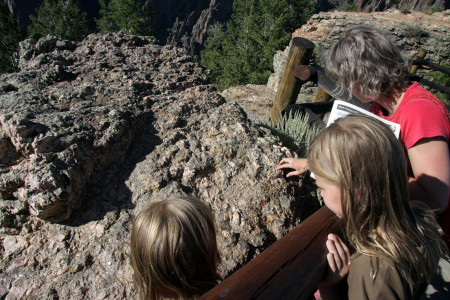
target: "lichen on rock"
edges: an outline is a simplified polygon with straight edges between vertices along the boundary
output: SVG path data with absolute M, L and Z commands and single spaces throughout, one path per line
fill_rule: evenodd
M 224 277 L 241 267 L 317 209 L 320 205 L 315 195 L 313 181 L 307 176 L 295 179 L 286 179 L 283 173 L 276 171 L 276 165 L 282 157 L 295 155 L 265 128 L 249 120 L 245 111 L 236 102 L 227 102 L 210 83 L 208 72 L 183 50 L 175 47 L 157 45 L 151 37 L 116 34 L 92 34 L 78 44 L 49 36 L 36 41 L 28 40 L 21 43 L 19 72 L 0 76 L 0 236 L 1 248 L 0 297 L 15 299 L 43 296 L 49 299 L 132 298 L 135 294 L 129 262 L 129 235 L 132 216 L 148 201 L 174 194 L 189 194 L 198 196 L 212 208 L 217 224 L 217 233 L 222 261 L 219 270 Z

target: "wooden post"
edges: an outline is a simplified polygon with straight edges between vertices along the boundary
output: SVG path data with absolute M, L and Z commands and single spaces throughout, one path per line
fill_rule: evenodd
M 420 65 L 412 65 L 410 70 L 410 74 L 415 74 L 419 66 Z M 419 57 L 424 58 L 426 54 L 426 51 L 422 49 L 420 49 L 417 55 L 417 57 Z
M 306 39 L 298 37 L 292 39 L 287 60 L 280 84 L 279 84 L 271 112 L 271 119 L 273 124 L 276 125 L 281 118 L 281 112 L 289 105 L 295 103 L 297 97 L 301 87 L 302 83 L 297 81 L 293 71 L 298 64 L 308 64 L 313 52 L 315 45 L 310 41 Z
M 324 102 L 330 100 L 332 97 L 326 91 L 319 87 L 315 98 L 314 101 L 315 102 Z
M 295 67 L 294 72 L 294 76 L 299 79 L 303 81 L 311 81 L 317 84 L 319 83 L 318 80 L 318 68 L 313 66 L 303 65 L 299 65 Z M 324 102 L 330 100 L 332 97 L 329 93 L 319 86 L 318 91 L 314 100 L 314 102 Z
M 219 299 L 223 300 L 270 299 L 308 299 L 316 291 L 318 283 L 325 273 L 327 266 L 327 255 L 326 242 L 328 233 L 340 233 L 338 218 L 327 207 L 323 207 L 316 212 L 268 248 L 247 264 L 202 296 L 199 300 Z

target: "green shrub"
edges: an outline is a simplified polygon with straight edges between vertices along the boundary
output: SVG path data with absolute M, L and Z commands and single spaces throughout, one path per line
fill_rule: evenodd
M 450 75 L 442 72 L 436 71 L 434 72 L 429 72 L 427 75 L 429 76 L 437 83 L 444 86 L 450 87 Z M 447 93 L 445 93 L 437 91 L 433 91 L 436 96 L 447 105 L 450 105 L 450 95 Z M 444 61 L 440 63 L 443 66 L 450 69 L 450 64 Z
M 411 10 L 406 8 L 402 8 L 404 9 L 401 9 L 401 13 L 404 14 L 410 14 L 411 12 Z
M 400 23 L 400 24 L 405 26 L 405 35 L 411 38 L 418 38 L 425 37 L 429 36 L 429 32 L 428 34 L 421 26 L 415 24 L 411 24 L 403 22 Z
M 358 4 L 354 3 L 349 3 L 351 4 L 344 5 L 342 8 L 343 11 L 350 12 L 356 12 L 360 10 L 360 6 L 359 8 Z
M 144 3 L 134 0 L 112 0 L 107 3 L 105 0 L 99 0 L 100 8 L 100 18 L 96 20 L 98 30 L 102 33 L 106 33 L 122 31 L 128 34 L 154 35 L 153 18 L 153 10 L 150 4 Z
M 17 71 L 17 59 L 19 46 L 19 42 L 25 37 L 25 32 L 19 25 L 13 14 L 10 13 L 6 5 L 2 2 L 0 2 L 0 70 L 0 74 L 12 72 Z
M 427 14 L 431 15 L 435 13 L 436 12 L 441 12 L 445 10 L 444 7 L 431 7 L 427 9 L 426 12 Z
M 30 36 L 39 37 L 45 36 L 51 34 L 63 39 L 78 41 L 83 39 L 88 34 L 92 32 L 88 24 L 87 12 L 81 12 L 78 6 L 78 2 L 58 0 L 44 0 L 40 7 L 36 11 L 37 17 L 33 15 L 30 15 L 31 24 L 28 28 Z
M 283 145 L 291 150 L 296 152 L 300 157 L 306 157 L 309 146 L 312 141 L 316 136 L 319 133 L 320 129 L 313 127 L 308 126 L 308 116 L 297 112 L 292 116 L 284 115 L 277 125 L 275 127 L 271 121 L 267 121 L 267 127 L 271 130 L 273 134 L 279 137 Z
M 201 53 L 201 62 L 210 72 L 214 86 L 221 91 L 232 86 L 250 84 L 265 84 L 273 70 L 273 57 L 277 50 L 284 49 L 291 39 L 293 31 L 308 21 L 311 16 L 316 10 L 317 4 L 310 0 L 234 0 L 233 5 L 233 13 L 229 22 L 224 26 L 217 24 L 208 29 L 208 36 L 205 49 Z

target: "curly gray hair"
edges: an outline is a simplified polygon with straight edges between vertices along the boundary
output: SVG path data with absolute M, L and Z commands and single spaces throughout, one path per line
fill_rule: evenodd
M 374 100 L 378 98 L 381 94 L 389 96 L 402 90 L 406 85 L 406 81 L 408 77 L 408 66 L 402 56 L 399 48 L 388 38 L 387 34 L 377 29 L 366 26 L 359 26 L 348 29 L 344 34 L 344 37 L 322 54 L 322 63 L 324 64 L 326 74 L 337 83 L 338 89 L 337 93 L 341 93 L 345 90 Z

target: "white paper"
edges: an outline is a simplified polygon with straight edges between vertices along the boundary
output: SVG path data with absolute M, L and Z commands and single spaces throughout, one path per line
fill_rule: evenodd
M 400 124 L 395 123 L 384 119 L 368 111 L 350 103 L 340 100 L 335 100 L 328 120 L 327 127 L 331 124 L 336 120 L 349 114 L 363 114 L 375 118 L 388 125 L 394 133 L 397 138 L 399 138 L 400 130 Z

